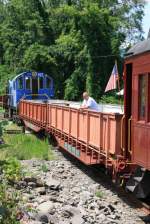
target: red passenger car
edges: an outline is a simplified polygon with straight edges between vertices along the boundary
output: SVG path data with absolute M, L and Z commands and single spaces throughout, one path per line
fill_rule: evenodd
M 128 124 L 128 126 L 131 121 L 131 132 L 129 125 L 126 134 L 126 138 L 128 135 L 128 140 L 126 146 L 128 146 L 128 151 L 132 153 L 132 160 L 133 162 L 150 170 L 150 38 L 136 45 L 128 51 L 125 62 L 125 109 L 126 121 Z M 130 143 L 130 138 L 131 140 L 131 146 Z
M 127 156 L 131 156 L 132 163 L 138 165 L 142 168 L 138 170 L 138 174 L 133 178 L 135 182 L 132 179 L 132 184 L 129 183 L 129 190 L 135 191 L 135 186 L 139 185 L 138 180 L 140 183 L 144 182 L 143 184 L 146 188 L 145 194 L 148 194 L 148 190 L 150 193 L 150 38 L 137 44 L 128 51 L 126 55 L 124 72 L 125 76 L 125 119 L 126 123 L 125 136 L 126 141 L 125 147 Z

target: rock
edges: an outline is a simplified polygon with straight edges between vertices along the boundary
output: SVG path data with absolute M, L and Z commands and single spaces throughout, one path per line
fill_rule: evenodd
M 72 212 L 68 210 L 64 210 L 62 214 L 64 216 L 62 217 L 69 218 L 73 216 L 73 213 Z
M 58 224 L 73 224 L 68 220 L 60 220 Z M 57 224 L 57 223 L 56 222 L 56 224 Z M 76 224 L 77 224 L 77 223 L 76 222 Z
M 71 222 L 72 220 L 72 224 L 78 224 L 76 223 L 80 224 L 84 224 L 84 220 L 81 215 L 76 215 L 72 218 Z
M 35 189 L 37 191 L 35 192 L 39 194 L 42 195 L 46 194 L 46 190 L 45 187 L 39 187 Z
M 50 197 L 47 195 L 41 195 L 43 196 L 39 195 L 41 196 L 37 197 L 36 196 L 36 200 L 38 204 L 41 204 L 47 201 L 50 201 Z
M 36 182 L 36 186 L 39 187 L 43 187 L 44 185 L 43 181 L 41 179 L 37 179 Z
M 114 206 L 110 204 L 110 205 L 107 206 L 110 208 L 111 212 L 114 212 L 115 210 Z
M 103 214 L 100 214 L 98 217 L 98 218 L 101 224 L 106 218 L 107 217 Z
M 72 192 L 79 193 L 81 191 L 80 187 L 74 187 L 72 190 Z
M 28 220 L 27 222 L 25 221 L 24 223 L 24 220 L 21 220 L 21 224 L 27 224 L 25 223 L 30 224 L 42 224 L 42 222 L 35 220 L 37 221 L 33 220 Z
M 46 202 L 44 202 L 37 207 L 37 219 L 43 223 L 48 223 L 49 221 L 49 215 L 51 211 L 54 207 L 52 202 L 48 201 Z
M 49 223 L 52 224 L 58 224 L 59 222 L 58 217 L 55 215 L 50 215 L 49 218 Z
M 53 203 L 50 201 L 46 201 L 48 202 L 44 202 L 42 203 L 37 207 L 38 213 L 43 214 L 49 214 L 49 213 L 54 207 Z
M 39 217 L 39 221 L 41 221 L 43 223 L 48 223 L 49 221 L 48 216 L 46 215 L 42 215 Z
M 35 197 L 35 195 L 31 193 L 32 194 L 28 194 L 29 196 L 29 200 L 33 200 Z
M 36 187 L 36 183 L 34 182 L 28 182 L 28 186 L 32 188 L 35 188 Z
M 32 182 L 36 183 L 37 179 L 35 177 L 27 176 L 24 178 L 24 182 L 25 180 L 28 184 L 28 182 Z
M 16 185 L 16 189 L 20 190 L 21 189 L 27 187 L 27 182 L 25 181 L 18 181 Z
M 80 224 L 84 223 L 84 219 L 83 221 L 82 215 L 79 209 L 71 206 L 66 206 L 64 207 L 63 216 L 66 218 L 71 218 L 71 223 L 74 224 Z
M 46 179 L 45 184 L 47 187 L 53 190 L 59 190 L 60 188 L 60 182 L 56 180 L 51 176 L 50 177 Z

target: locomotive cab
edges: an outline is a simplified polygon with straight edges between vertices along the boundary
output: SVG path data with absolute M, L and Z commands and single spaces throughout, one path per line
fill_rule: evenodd
M 16 111 L 19 103 L 21 99 L 26 99 L 33 100 L 37 99 L 38 100 L 43 100 L 51 98 L 54 96 L 53 81 L 53 79 L 47 75 L 43 73 L 37 72 L 24 72 L 15 77 L 13 80 L 9 81 L 8 88 L 8 101 L 9 113 L 9 117 L 12 117 L 14 111 Z

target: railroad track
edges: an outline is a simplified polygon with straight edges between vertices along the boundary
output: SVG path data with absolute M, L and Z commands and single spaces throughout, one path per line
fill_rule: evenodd
M 6 129 L 5 131 L 5 128 L 3 132 L 6 134 L 22 134 L 23 131 L 21 130 L 8 130 Z
M 117 185 L 111 181 L 110 180 L 108 175 L 106 174 L 104 168 L 103 170 L 101 169 L 96 168 L 98 167 L 94 167 L 90 168 L 94 171 L 95 174 L 95 170 L 97 172 L 96 175 L 101 175 L 104 179 L 104 181 L 109 182 L 110 186 L 111 184 L 113 188 L 121 198 L 125 198 L 129 204 L 130 203 L 132 204 L 130 205 L 136 208 L 136 209 L 141 210 L 145 212 L 148 217 L 149 215 L 149 224 L 150 222 L 150 198 L 143 200 L 141 200 L 135 197 L 134 194 L 130 193 L 131 192 L 124 190 L 126 189 L 122 187 Z

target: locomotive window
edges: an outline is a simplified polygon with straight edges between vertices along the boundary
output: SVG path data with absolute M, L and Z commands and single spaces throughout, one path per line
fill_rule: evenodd
M 146 116 L 146 75 L 140 75 L 139 80 L 139 118 L 140 120 L 144 120 Z
M 21 77 L 19 78 L 18 79 L 18 89 L 23 89 L 23 78 Z
M 48 88 L 48 90 L 51 86 L 51 81 L 47 76 L 46 81 L 46 88 Z
M 39 77 L 39 89 L 43 89 L 43 77 Z
M 31 88 L 31 78 L 30 77 L 26 77 L 25 81 L 26 83 L 26 89 L 30 90 Z
M 13 88 L 15 91 L 15 82 L 13 82 Z

